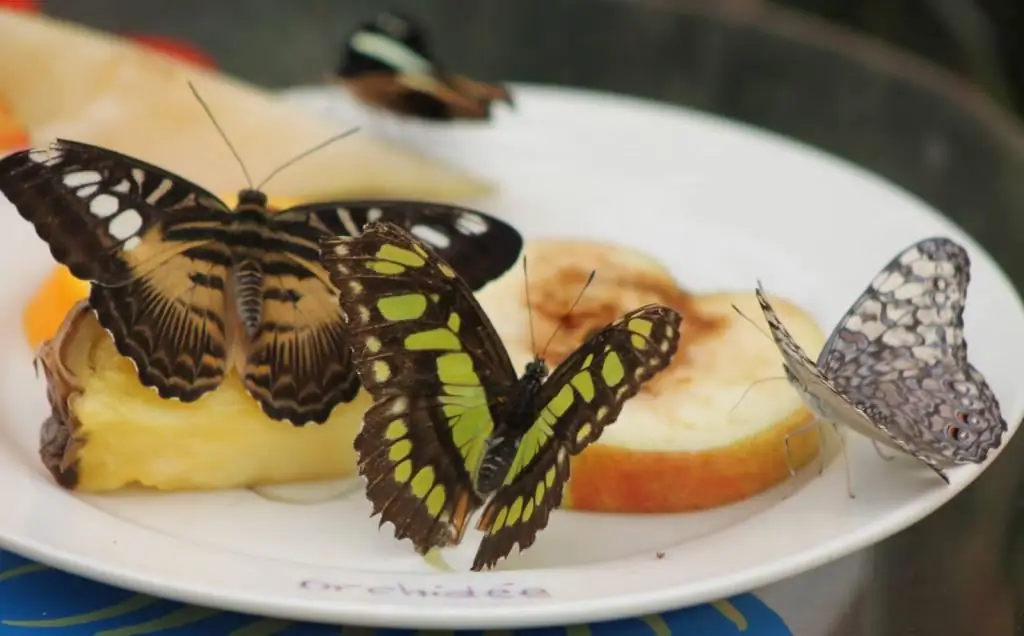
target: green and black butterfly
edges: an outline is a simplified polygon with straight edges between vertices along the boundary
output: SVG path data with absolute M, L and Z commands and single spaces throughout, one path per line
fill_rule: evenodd
M 322 261 L 338 290 L 354 361 L 363 384 L 374 399 L 355 442 L 373 513 L 394 524 L 396 539 L 410 538 L 419 553 L 461 542 L 470 514 L 487 503 L 476 527 L 485 533 L 472 569 L 490 568 L 518 544 L 520 551 L 529 547 L 561 501 L 563 486 L 569 476 L 569 458 L 599 438 L 603 428 L 616 420 L 625 401 L 639 392 L 640 386 L 667 366 L 678 348 L 682 315 L 667 306 L 648 305 L 628 313 L 590 337 L 550 373 L 542 358 L 535 358 L 519 378 L 499 336 L 464 281 L 436 252 L 402 229 L 388 223 L 370 223 L 360 237 L 338 237 L 321 240 Z
M 257 189 L 242 190 L 234 210 L 205 189 L 158 167 L 108 149 L 60 139 L 48 148 L 19 151 L 0 159 L 0 190 L 49 246 L 51 254 L 78 278 L 92 283 L 89 302 L 101 325 L 110 333 L 120 353 L 134 362 L 141 382 L 167 398 L 191 402 L 219 386 L 231 367 L 237 367 L 244 385 L 268 416 L 298 425 L 326 420 L 335 406 L 353 400 L 360 385 L 351 364 L 337 294 L 319 260 L 319 238 L 342 234 L 357 235 L 366 222 L 382 218 L 424 237 L 477 289 L 507 270 L 518 258 L 523 241 L 516 230 L 499 220 L 471 210 L 446 205 L 409 201 L 344 201 L 313 203 L 279 211 L 268 209 L 266 196 Z

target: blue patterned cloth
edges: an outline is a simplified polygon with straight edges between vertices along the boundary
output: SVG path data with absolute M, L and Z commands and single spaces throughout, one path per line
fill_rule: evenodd
M 38 636 L 42 634 L 110 636 L 197 634 L 236 636 L 312 636 L 346 633 L 362 636 L 409 636 L 428 633 L 409 630 L 350 629 L 264 618 L 191 606 L 134 593 L 91 581 L 38 564 L 8 552 L 0 551 L 0 636 Z M 516 633 L 533 636 L 668 636 L 673 634 L 699 636 L 793 636 L 777 614 L 752 594 L 743 594 L 724 601 L 657 615 L 578 626 L 523 630 Z M 464 633 L 485 636 L 481 631 Z

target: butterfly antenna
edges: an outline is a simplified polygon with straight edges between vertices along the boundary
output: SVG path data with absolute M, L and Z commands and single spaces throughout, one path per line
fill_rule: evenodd
M 775 376 L 773 377 L 763 378 L 756 380 L 749 385 L 731 409 L 730 408 L 729 414 L 731 415 L 734 410 L 739 406 L 753 388 L 762 383 L 766 382 L 782 380 L 786 380 L 786 376 Z
M 525 285 L 525 296 L 529 319 L 529 323 L 531 343 L 531 352 L 535 354 L 536 352 L 536 346 L 534 324 L 532 309 L 532 304 L 530 294 L 529 278 L 527 266 L 527 258 L 524 253 L 523 260 L 523 269 Z
M 591 270 L 590 275 L 572 304 L 559 321 L 555 329 L 552 333 L 541 352 L 540 357 L 543 358 L 548 347 L 565 324 L 566 319 L 570 316 L 582 298 L 585 292 L 594 280 L 596 274 L 596 270 Z
M 193 94 L 224 141 L 234 156 L 240 166 L 243 173 L 250 188 L 252 188 L 253 183 L 250 175 L 241 157 L 222 128 L 213 114 L 210 108 L 201 96 L 190 79 L 187 83 Z
M 759 332 L 767 338 L 774 343 L 774 339 L 758 324 L 754 321 L 741 310 L 734 304 L 731 304 L 732 308 L 743 318 L 756 328 Z
M 349 136 L 359 131 L 360 127 L 355 127 L 351 129 L 333 136 L 302 152 L 284 163 L 270 173 L 255 189 L 260 190 L 273 178 L 287 168 L 314 153 L 339 140 Z

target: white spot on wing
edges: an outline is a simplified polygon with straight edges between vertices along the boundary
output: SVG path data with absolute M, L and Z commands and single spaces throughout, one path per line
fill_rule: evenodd
M 873 282 L 873 285 L 878 292 L 883 293 L 888 293 L 894 291 L 904 284 L 905 279 L 901 273 L 897 271 L 889 271 L 880 273 Z
M 131 186 L 130 182 L 126 179 L 122 179 L 119 183 L 114 186 L 111 190 L 118 193 L 124 194 L 128 194 L 131 190 Z
M 895 290 L 894 298 L 901 300 L 905 300 L 921 296 L 925 291 L 924 285 L 920 283 L 908 283 Z
M 343 207 L 336 208 L 336 214 L 340 223 L 351 236 L 360 236 L 361 233 L 348 209 Z
M 141 228 L 143 223 L 142 217 L 135 209 L 126 209 L 111 220 L 108 226 L 108 232 L 118 240 L 125 241 L 136 235 Z
M 449 247 L 451 243 L 450 238 L 442 232 L 426 225 L 416 225 L 411 228 L 412 234 L 421 240 L 438 249 L 445 249 Z
M 87 198 L 91 196 L 98 190 L 99 186 L 98 184 L 93 184 L 82 187 L 76 190 L 76 195 L 82 198 Z
M 141 239 L 134 235 L 122 244 L 122 249 L 125 251 L 132 251 L 141 244 Z
M 63 158 L 63 153 L 57 146 L 52 147 L 29 150 L 28 157 L 32 162 L 45 165 L 51 167 L 60 163 Z
M 379 220 L 383 215 L 383 211 L 379 208 L 371 208 L 367 213 L 367 222 L 373 222 Z
M 112 195 L 104 193 L 92 199 L 89 206 L 90 212 L 97 217 L 104 218 L 112 215 L 118 211 L 119 205 L 118 199 Z
M 76 188 L 93 184 L 98 183 L 102 177 L 100 173 L 95 171 L 81 171 L 74 172 L 64 175 L 62 181 L 64 185 L 70 188 Z
M 929 277 L 933 276 L 937 273 L 939 268 L 934 261 L 924 260 L 920 260 L 912 263 L 910 269 L 915 275 L 923 277 Z
M 477 214 L 470 212 L 464 212 L 456 219 L 455 226 L 460 233 L 468 235 L 479 235 L 487 232 L 489 226 L 485 220 Z
M 154 190 L 146 198 L 146 202 L 152 205 L 157 204 L 160 199 L 173 187 L 173 183 L 171 179 L 164 178 Z

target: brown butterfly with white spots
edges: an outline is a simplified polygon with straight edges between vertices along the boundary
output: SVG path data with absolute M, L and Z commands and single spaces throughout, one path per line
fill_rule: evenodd
M 245 387 L 269 417 L 299 425 L 324 422 L 336 405 L 354 400 L 360 386 L 344 335 L 338 292 L 320 263 L 318 241 L 325 236 L 357 236 L 368 221 L 386 220 L 422 237 L 476 289 L 506 271 L 518 258 L 523 240 L 516 230 L 498 219 L 461 207 L 413 201 L 345 201 L 313 203 L 278 211 L 268 208 L 268 199 L 259 189 L 243 189 L 234 208 L 199 186 L 158 167 L 105 148 L 61 139 L 48 148 L 17 151 L 0 160 L 0 190 L 48 245 L 52 256 L 78 278 L 92 283 L 88 302 L 120 353 L 135 363 L 140 381 L 164 397 L 190 403 L 222 384 L 229 370 L 236 369 Z

